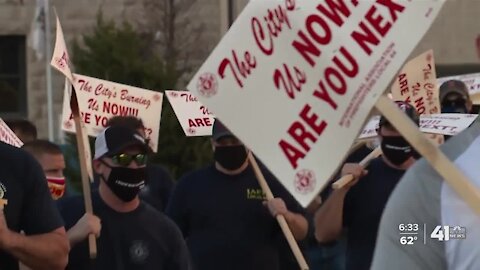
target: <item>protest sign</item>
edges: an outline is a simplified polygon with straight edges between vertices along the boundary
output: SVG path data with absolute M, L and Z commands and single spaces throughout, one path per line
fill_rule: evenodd
M 445 114 L 425 115 L 420 118 L 420 128 L 423 133 L 439 134 L 444 135 L 454 136 L 461 132 L 467 128 L 475 121 L 478 116 L 477 114 L 462 114 L 448 113 L 450 114 Z
M 436 80 L 436 74 L 434 57 L 432 49 L 407 62 L 397 76 L 395 81 L 392 85 L 391 90 L 393 99 L 407 102 L 414 107 L 419 115 L 433 114 L 440 113 L 439 91 Z M 427 136 L 431 141 L 441 145 L 444 141 L 443 135 L 435 134 L 431 134 Z
M 212 112 L 208 110 L 208 108 L 200 103 L 200 101 L 188 91 L 164 91 L 187 137 L 188 136 L 208 136 L 212 134 L 212 129 L 214 121 L 214 116 Z
M 74 80 L 72 72 L 70 68 L 70 59 L 65 42 L 62 28 L 58 17 L 57 15 L 56 22 L 56 28 L 57 26 L 56 35 L 56 39 L 55 46 L 52 58 L 50 64 L 52 66 L 62 73 L 73 83 Z
M 265 0 L 250 2 L 226 35 L 197 73 L 187 87 L 200 101 L 214 112 L 267 166 L 288 190 L 303 206 L 307 206 L 334 173 L 355 139 L 371 109 L 416 44 L 426 31 L 438 13 L 444 1 L 382 1 L 286 1 Z
M 13 131 L 8 127 L 4 121 L 0 118 L 0 141 L 4 142 L 5 143 L 19 148 L 23 146 L 23 142 L 19 139 Z
M 461 132 L 467 128 L 475 121 L 478 116 L 477 114 L 465 114 L 448 113 L 444 114 L 420 115 L 420 131 L 424 133 L 436 134 L 443 135 L 454 136 Z M 380 116 L 373 116 L 368 122 L 359 136 L 359 140 L 372 138 L 377 136 L 376 130 L 378 129 Z
M 150 145 L 155 152 L 157 151 L 163 97 L 163 93 L 143 89 L 126 85 L 111 82 L 77 74 L 74 74 L 75 80 L 75 87 L 82 120 L 85 124 L 88 135 L 95 136 L 105 129 L 108 119 L 113 116 L 134 116 L 142 119 L 144 123 L 146 136 L 150 141 Z M 62 129 L 69 132 L 75 132 L 76 129 L 72 119 L 72 115 L 69 103 L 69 99 L 68 89 L 64 89 L 64 97 L 62 119 Z
M 60 21 L 57 14 L 57 28 L 55 48 L 50 64 L 65 75 L 66 79 L 65 79 L 68 96 L 66 100 L 68 100 L 69 106 L 72 112 L 72 117 L 76 130 L 77 148 L 79 157 L 83 194 L 84 200 L 85 212 L 89 214 L 93 214 L 93 209 L 92 204 L 90 186 L 92 180 L 93 183 L 93 171 L 92 167 L 90 146 L 87 134 L 85 130 L 85 125 L 81 118 L 76 92 L 73 86 L 75 79 L 71 71 L 67 47 L 66 46 Z M 90 258 L 96 258 L 97 254 L 96 238 L 94 234 L 89 234 L 88 237 L 89 250 Z

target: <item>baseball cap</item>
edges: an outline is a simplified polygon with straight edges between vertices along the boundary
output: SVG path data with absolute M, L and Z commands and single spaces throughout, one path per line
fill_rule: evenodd
M 444 82 L 440 87 L 439 94 L 440 102 L 443 102 L 444 100 L 448 95 L 455 94 L 466 100 L 470 99 L 469 98 L 468 88 L 465 83 L 459 80 L 451 80 Z
M 221 122 L 217 119 L 215 119 L 213 126 L 212 133 L 212 137 L 214 141 L 216 141 L 222 137 L 229 136 L 235 137 L 231 131 Z
M 416 110 L 413 106 L 406 102 L 402 101 L 395 101 L 396 105 L 414 122 L 418 127 L 419 125 L 419 116 Z M 379 126 L 382 126 L 386 124 L 391 125 L 387 119 L 382 115 L 380 119 Z
M 112 126 L 106 128 L 103 132 L 98 135 L 95 141 L 95 154 L 94 159 L 98 159 L 106 155 L 114 155 L 119 153 L 125 148 L 129 146 L 138 146 L 147 153 L 149 148 L 144 138 L 134 130 L 126 127 L 120 126 Z

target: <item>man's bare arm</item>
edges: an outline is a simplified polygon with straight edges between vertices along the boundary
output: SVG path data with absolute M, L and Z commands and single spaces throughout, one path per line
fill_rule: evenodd
M 0 249 L 11 254 L 25 265 L 33 269 L 44 270 L 64 270 L 68 262 L 69 244 L 64 227 L 62 227 L 48 233 L 29 236 L 14 232 L 8 229 L 2 209 L 0 211 Z

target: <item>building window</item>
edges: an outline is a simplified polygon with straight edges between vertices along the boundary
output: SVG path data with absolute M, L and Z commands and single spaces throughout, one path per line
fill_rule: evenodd
M 26 116 L 26 69 L 25 36 L 11 35 L 7 35 L 5 36 L 0 36 L 0 115 L 4 117 L 15 116 Z

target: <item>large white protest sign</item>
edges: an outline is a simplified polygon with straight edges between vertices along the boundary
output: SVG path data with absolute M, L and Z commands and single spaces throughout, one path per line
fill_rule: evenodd
M 470 126 L 475 120 L 479 116 L 476 114 L 464 114 L 450 113 L 441 114 L 420 115 L 420 131 L 424 133 L 444 135 L 454 136 L 461 132 Z M 363 130 L 360 134 L 358 139 L 367 139 L 372 138 L 377 136 L 377 130 L 379 126 L 379 122 L 380 116 L 373 116 L 365 126 Z
M 187 137 L 188 136 L 208 136 L 212 134 L 212 129 L 214 120 L 214 116 L 212 112 L 208 110 L 208 108 L 200 103 L 197 98 L 188 91 L 164 91 Z
M 107 81 L 77 74 L 73 74 L 76 80 L 75 85 L 79 107 L 82 115 L 82 120 L 85 124 L 88 135 L 95 136 L 103 130 L 106 126 L 108 119 L 114 116 L 134 116 L 140 118 L 144 123 L 146 136 L 150 141 L 150 145 L 155 152 L 157 150 L 163 97 L 162 93 Z M 69 132 L 75 132 L 75 128 L 69 103 L 70 99 L 67 88 L 64 92 L 64 97 L 62 119 L 62 129 Z
M 290 0 L 263 0 L 250 2 L 220 43 L 189 84 L 187 88 L 220 118 L 267 166 L 302 205 L 306 206 L 317 194 L 340 164 L 359 132 L 372 107 L 436 16 L 444 1 L 428 0 L 418 1 L 396 0 L 360 1 Z
M 440 113 L 439 91 L 436 80 L 436 71 L 433 50 L 429 50 L 407 62 L 397 76 L 396 79 L 391 88 L 392 95 L 394 100 L 399 100 L 404 101 L 412 105 L 416 110 L 419 115 L 433 114 Z M 436 134 L 431 134 L 427 136 L 431 141 L 437 144 L 442 144 L 444 140 L 443 136 Z
M 0 141 L 12 145 L 16 147 L 22 147 L 23 145 L 23 143 L 16 135 L 6 124 L 0 117 Z
M 469 74 L 453 76 L 438 78 L 437 82 L 439 86 L 443 84 L 445 82 L 451 80 L 459 80 L 465 83 L 467 86 L 469 90 L 469 94 L 471 95 L 480 94 L 480 73 L 472 73 L 474 74 Z

